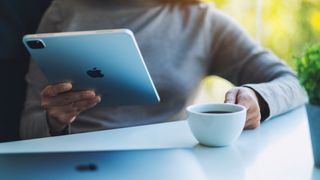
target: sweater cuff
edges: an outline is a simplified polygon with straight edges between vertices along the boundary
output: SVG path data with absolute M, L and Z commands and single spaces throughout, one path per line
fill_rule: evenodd
M 242 86 L 242 87 L 246 87 L 251 89 L 254 90 L 258 97 L 259 101 L 261 117 L 261 121 L 264 121 L 269 119 L 274 116 L 274 111 L 272 108 L 272 98 L 269 93 L 269 92 L 266 91 L 264 86 L 266 86 L 263 84 L 247 84 Z M 261 104 L 265 104 L 262 109 Z
M 47 121 L 46 125 L 47 123 L 48 132 L 50 135 L 51 136 L 55 136 L 66 135 L 70 134 L 71 129 L 70 125 L 68 125 L 60 132 L 62 133 L 57 134 L 53 134 L 50 129 L 49 122 L 49 120 L 48 115 L 46 110 L 46 123 Z
M 34 138 L 49 137 L 51 136 L 50 131 L 49 125 L 48 124 L 46 120 L 46 111 L 43 111 L 39 114 L 38 121 L 33 122 L 37 124 L 35 126 L 37 130 L 37 131 L 33 132 L 32 134 L 33 135 L 27 138 Z M 39 131 L 38 133 L 38 129 Z

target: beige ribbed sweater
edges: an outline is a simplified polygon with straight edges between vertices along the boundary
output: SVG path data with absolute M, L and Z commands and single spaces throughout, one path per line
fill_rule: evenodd
M 305 102 L 305 95 L 293 73 L 278 57 L 262 48 L 247 35 L 236 22 L 209 4 L 197 4 L 184 6 L 169 4 L 160 4 L 152 0 L 132 0 L 128 1 L 122 0 L 113 1 L 95 0 L 58 0 L 53 3 L 44 16 L 37 32 L 55 32 L 123 28 L 127 28 L 133 31 L 135 35 L 148 69 L 161 98 L 161 104 L 149 106 L 127 106 L 103 108 L 94 108 L 81 114 L 70 126 L 70 133 L 74 133 L 139 125 L 171 121 L 185 118 L 185 107 L 191 103 L 201 80 L 208 75 L 218 75 L 239 86 L 245 85 L 250 87 L 260 94 L 267 103 L 269 108 L 262 111 L 269 111 L 269 118 L 289 110 Z M 27 98 L 21 122 L 21 138 L 33 138 L 50 136 L 45 110 L 40 107 L 40 93 L 44 86 L 48 83 L 37 65 L 32 61 L 26 78 L 28 85 Z

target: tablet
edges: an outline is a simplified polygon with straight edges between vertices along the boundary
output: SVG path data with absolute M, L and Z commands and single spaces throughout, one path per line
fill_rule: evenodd
M 74 91 L 91 89 L 101 96 L 102 100 L 99 106 L 136 105 L 157 104 L 160 99 L 143 59 L 133 34 L 129 29 L 114 29 L 110 30 L 86 31 L 40 34 L 24 35 L 23 42 L 29 52 L 38 65 L 49 82 L 53 84 L 64 82 L 72 82 Z

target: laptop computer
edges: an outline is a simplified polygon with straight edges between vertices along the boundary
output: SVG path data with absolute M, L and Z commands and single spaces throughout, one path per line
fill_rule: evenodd
M 31 180 L 44 179 L 48 180 L 55 179 L 75 179 L 79 180 L 84 179 L 109 179 L 116 180 L 120 179 L 127 180 L 154 180 L 181 179 L 185 180 L 206 179 L 202 168 L 192 151 L 192 149 L 161 149 L 139 150 L 125 150 L 111 151 L 89 152 L 50 153 L 9 154 L 0 154 L 0 175 L 1 179 L 33 179 Z

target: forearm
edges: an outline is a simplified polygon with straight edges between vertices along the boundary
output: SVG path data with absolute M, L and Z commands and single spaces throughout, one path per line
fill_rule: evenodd
M 237 86 L 245 86 L 254 90 L 258 96 L 262 118 L 267 119 L 294 108 L 302 104 L 306 101 L 306 96 L 304 91 L 300 85 L 292 70 L 278 57 L 271 52 L 263 48 L 256 43 L 235 23 L 229 20 L 229 23 L 225 23 L 221 31 L 221 36 L 216 36 L 221 41 L 215 41 L 216 43 L 213 49 L 213 60 L 210 67 L 209 73 L 220 76 L 228 80 Z
M 64 131 L 60 133 L 52 133 L 48 122 L 47 113 L 45 109 L 41 107 L 41 99 L 40 95 L 43 88 L 48 83 L 44 76 L 40 70 L 35 62 L 32 59 L 30 62 L 29 72 L 26 77 L 26 81 L 28 85 L 27 87 L 26 100 L 24 106 L 24 110 L 21 117 L 20 126 L 20 135 L 22 139 L 38 138 L 43 137 L 47 137 L 53 135 L 60 135 L 68 131 Z
M 64 126 L 58 130 L 57 129 L 57 128 L 51 126 L 55 126 L 51 124 L 50 123 L 45 110 L 30 111 L 26 110 L 23 114 L 20 125 L 20 135 L 22 139 L 28 139 L 45 137 L 61 135 L 65 135 L 70 133 L 70 126 L 68 125 Z
M 29 109 L 25 109 L 25 111 L 23 113 L 20 124 L 20 135 L 22 139 L 25 139 L 38 138 L 51 136 L 50 133 L 48 124 L 46 118 L 46 112 L 43 110 L 37 109 L 37 108 L 33 110 Z
M 256 91 L 261 97 L 265 102 L 267 106 L 261 108 L 261 114 L 265 113 L 269 114 L 264 119 L 268 119 L 275 116 L 297 107 L 301 105 L 307 101 L 307 97 L 305 92 L 299 83 L 295 76 L 287 74 L 289 75 L 283 75 L 269 82 L 254 84 L 247 84 L 243 86 L 249 87 Z

